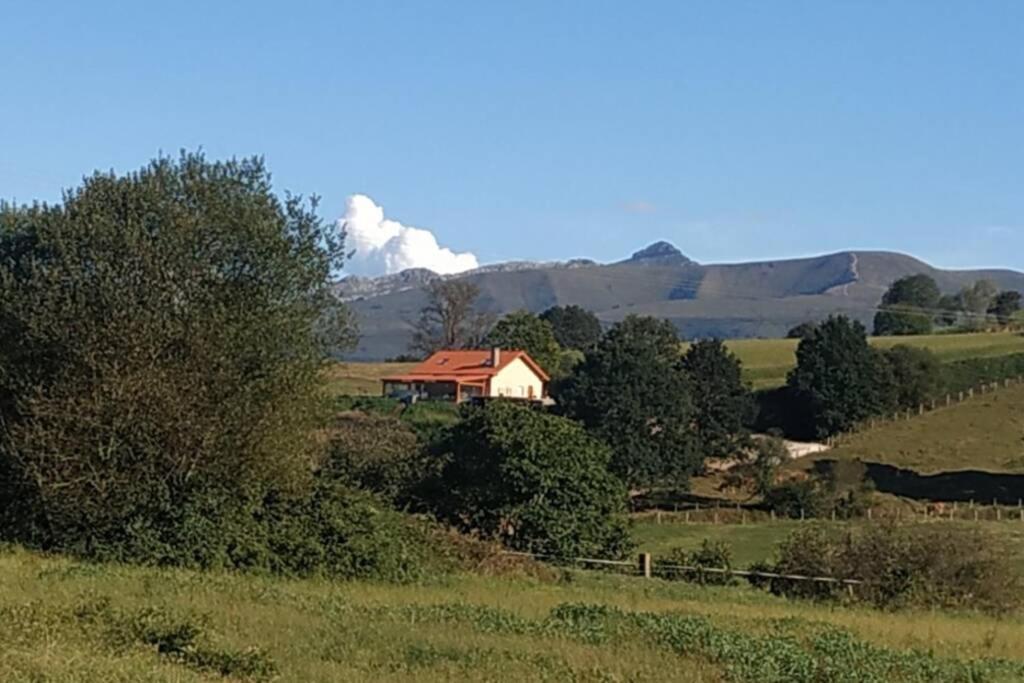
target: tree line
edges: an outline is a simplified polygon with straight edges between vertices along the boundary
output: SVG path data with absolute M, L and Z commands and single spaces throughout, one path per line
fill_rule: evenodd
M 926 274 L 916 274 L 896 279 L 884 294 L 878 311 L 874 318 L 873 330 L 875 335 L 912 335 L 932 333 L 936 328 L 968 331 L 979 330 L 995 325 L 1004 327 L 1012 323 L 1021 306 L 1021 293 L 1013 290 L 1000 291 L 992 281 L 981 279 L 953 294 L 942 294 L 934 278 Z

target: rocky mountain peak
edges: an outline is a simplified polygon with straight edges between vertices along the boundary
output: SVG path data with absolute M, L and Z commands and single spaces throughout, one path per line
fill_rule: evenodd
M 630 262 L 636 262 L 651 263 L 659 265 L 689 264 L 694 262 L 685 256 L 680 250 L 670 243 L 666 241 L 657 241 L 640 250 L 635 252 L 628 260 Z

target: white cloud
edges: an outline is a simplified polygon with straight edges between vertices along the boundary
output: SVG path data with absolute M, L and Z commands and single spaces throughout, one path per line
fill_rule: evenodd
M 355 253 L 345 266 L 345 271 L 350 274 L 363 275 L 376 275 L 396 273 L 409 268 L 426 268 L 440 274 L 452 274 L 476 268 L 479 264 L 474 254 L 467 252 L 458 253 L 439 245 L 433 233 L 428 230 L 404 225 L 394 220 L 385 219 L 383 208 L 366 195 L 356 194 L 347 199 L 345 215 L 337 221 L 346 232 L 346 249 Z

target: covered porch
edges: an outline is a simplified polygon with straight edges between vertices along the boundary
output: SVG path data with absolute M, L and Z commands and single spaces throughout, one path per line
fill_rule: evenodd
M 382 379 L 382 388 L 383 396 L 388 397 L 404 394 L 411 394 L 419 399 L 438 400 L 446 400 L 460 402 L 487 395 L 488 376 L 448 376 L 444 377 L 417 375 L 402 375 Z

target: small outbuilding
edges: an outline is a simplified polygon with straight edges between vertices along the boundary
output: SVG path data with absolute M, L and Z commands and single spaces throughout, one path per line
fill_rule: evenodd
M 404 394 L 420 398 L 451 400 L 458 402 L 479 398 L 507 397 L 528 400 L 541 400 L 545 398 L 549 375 L 524 351 L 495 348 L 487 350 L 443 350 L 435 353 L 405 374 L 383 377 L 382 382 L 383 396 Z

